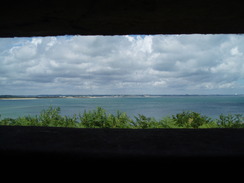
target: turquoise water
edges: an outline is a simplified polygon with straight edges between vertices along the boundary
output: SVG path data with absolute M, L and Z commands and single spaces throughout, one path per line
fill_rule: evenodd
M 16 118 L 20 116 L 34 115 L 38 115 L 42 110 L 47 108 L 50 106 L 57 107 L 61 107 L 61 114 L 71 116 L 74 114 L 84 113 L 84 110 L 92 110 L 99 106 L 104 108 L 107 112 L 115 114 L 118 109 L 122 112 L 126 112 L 130 117 L 136 116 L 139 114 L 143 114 L 148 117 L 154 117 L 157 119 L 170 115 L 176 114 L 185 111 L 189 110 L 194 111 L 213 118 L 217 118 L 221 114 L 244 114 L 244 96 L 161 96 L 159 97 L 124 97 L 126 98 L 118 97 L 90 98 L 46 98 L 22 100 L 0 100 L 0 110 L 1 118 L 11 117 L 12 118 Z

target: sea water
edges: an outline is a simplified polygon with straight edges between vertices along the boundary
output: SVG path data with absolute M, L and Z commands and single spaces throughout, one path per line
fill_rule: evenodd
M 26 99 L 14 99 L 0 100 L 0 111 L 1 119 L 6 118 L 14 118 L 31 115 L 32 116 L 40 114 L 41 111 L 51 106 L 61 108 L 61 115 L 71 116 L 75 114 L 83 113 L 85 111 L 94 110 L 98 107 L 101 107 L 105 109 L 107 113 L 115 114 L 118 110 L 122 112 L 126 112 L 129 116 L 133 118 L 139 114 L 142 114 L 148 117 L 153 117 L 156 119 L 160 119 L 163 117 L 170 116 L 185 111 L 192 111 L 200 113 L 209 117 L 216 118 L 221 114 L 244 114 L 244 95 L 236 96 L 187 96 L 158 96 L 140 97 L 136 96 L 132 97 L 117 97 L 109 96 L 105 97 L 77 98 L 48 98 Z

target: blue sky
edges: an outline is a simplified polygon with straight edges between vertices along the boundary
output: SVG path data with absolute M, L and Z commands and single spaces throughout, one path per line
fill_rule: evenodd
M 9 94 L 31 95 L 32 94 L 237 94 L 244 94 L 244 35 L 221 34 L 217 35 L 204 35 L 194 34 L 192 35 L 146 35 L 140 36 L 136 35 L 118 36 L 70 36 L 48 37 L 18 38 L 0 38 L 0 95 Z

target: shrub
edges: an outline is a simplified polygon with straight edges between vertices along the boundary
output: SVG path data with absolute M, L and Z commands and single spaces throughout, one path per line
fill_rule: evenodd
M 33 117 L 31 116 L 28 116 L 24 117 L 18 117 L 15 121 L 15 125 L 22 126 L 40 126 L 42 125 L 38 122 L 38 118 L 37 116 Z
M 184 111 L 184 112 L 174 115 L 171 117 L 175 120 L 175 124 L 180 127 L 189 128 L 198 128 L 203 125 L 206 124 L 208 124 L 211 120 L 211 119 L 205 116 L 201 116 L 201 114 L 195 112 L 189 111 Z
M 111 114 L 107 114 L 105 110 L 103 108 L 99 107 L 97 107 L 97 109 L 92 111 L 88 111 L 87 113 L 86 109 L 83 114 L 79 114 L 80 124 L 81 127 L 92 128 L 129 128 L 130 126 L 131 120 L 127 115 L 126 113 L 122 113 L 119 111 L 117 111 L 116 115 Z
M 138 114 L 138 118 L 137 116 L 134 116 L 134 117 L 136 121 L 133 121 L 132 124 L 134 127 L 135 128 L 145 129 L 152 128 L 162 128 L 165 126 L 154 118 L 152 117 L 147 117 L 144 115 Z
M 0 122 L 0 125 L 15 125 L 16 121 L 15 119 L 11 118 L 4 118 L 6 119 L 2 119 Z
M 2 119 L 0 114 L 0 125 L 8 125 L 31 126 L 70 127 L 79 128 L 137 128 L 141 129 L 158 128 L 223 128 L 244 128 L 244 116 L 240 114 L 230 114 L 226 115 L 220 114 L 219 119 L 213 120 L 208 117 L 202 115 L 198 113 L 189 111 L 185 111 L 171 116 L 165 117 L 158 121 L 154 118 L 139 114 L 138 116 L 134 116 L 135 121 L 129 117 L 126 113 L 118 111 L 115 115 L 113 114 L 106 113 L 105 109 L 98 107 L 94 110 L 88 112 L 85 110 L 81 115 L 81 113 L 77 116 L 75 113 L 72 117 L 66 116 L 60 116 L 60 107 L 54 108 L 50 107 L 41 111 L 40 115 L 35 116 L 31 116 L 19 117 L 16 119 L 8 118 Z
M 62 116 L 59 114 L 61 110 L 60 111 L 60 107 L 55 108 L 51 107 L 50 107 L 47 109 L 42 110 L 38 118 L 38 122 L 41 123 L 42 126 L 63 126 L 63 123 Z
M 85 109 L 84 113 L 79 115 L 80 122 L 81 124 L 79 125 L 88 128 L 95 128 L 102 127 L 100 128 L 106 127 L 106 121 L 107 115 L 104 109 L 100 107 L 97 107 L 97 109 L 92 111 L 88 111 L 88 113 Z
M 182 128 L 184 127 L 179 127 L 176 123 L 174 119 L 168 116 L 163 118 L 159 121 L 159 123 L 161 128 Z
M 217 125 L 222 128 L 240 128 L 244 127 L 244 119 L 243 115 L 239 114 L 229 114 L 227 115 L 221 114 L 217 120 Z
M 110 114 L 108 116 L 107 120 L 108 126 L 110 126 L 112 128 L 130 128 L 133 122 L 132 121 L 127 115 L 127 114 L 123 112 L 123 113 L 119 111 L 117 111 L 116 115 Z

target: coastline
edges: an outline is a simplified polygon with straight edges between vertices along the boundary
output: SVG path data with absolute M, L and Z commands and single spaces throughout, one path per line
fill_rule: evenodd
M 39 98 L 0 98 L 0 100 L 32 100 L 37 99 Z
M 244 94 L 226 95 L 222 95 L 218 94 L 214 95 L 190 95 L 187 94 L 183 95 L 40 95 L 24 96 L 0 95 L 0 100 L 30 100 L 47 98 L 61 98 L 59 99 L 65 98 L 69 99 L 78 98 L 92 98 L 90 99 L 99 98 L 152 98 L 169 97 L 198 97 L 202 96 L 203 97 L 207 97 L 211 96 L 216 97 L 230 96 L 237 97 L 244 97 Z

